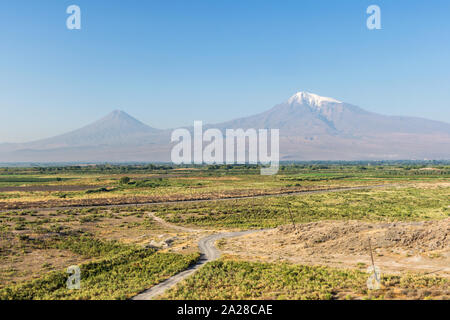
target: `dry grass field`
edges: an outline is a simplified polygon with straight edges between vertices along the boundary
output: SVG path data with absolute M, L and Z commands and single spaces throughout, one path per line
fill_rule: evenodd
M 161 298 L 226 299 L 444 299 L 449 297 L 448 289 L 449 265 L 450 169 L 449 165 L 385 164 L 366 166 L 359 164 L 303 164 L 283 166 L 277 176 L 260 176 L 258 168 L 247 166 L 217 166 L 188 168 L 164 166 L 107 166 L 36 168 L 0 168 L 0 299 L 126 299 L 185 269 L 198 259 L 198 241 L 205 236 L 220 232 L 255 229 L 267 230 L 239 237 L 220 240 L 216 244 L 224 254 L 223 259 L 206 264 L 192 276 L 164 294 Z M 371 238 L 375 262 L 383 272 L 383 290 L 371 293 L 365 288 L 366 270 L 371 261 L 367 243 Z M 66 268 L 78 264 L 82 271 L 82 290 L 72 291 L 65 288 Z

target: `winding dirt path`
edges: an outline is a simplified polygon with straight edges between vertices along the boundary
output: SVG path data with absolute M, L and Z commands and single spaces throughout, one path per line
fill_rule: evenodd
M 206 232 L 210 230 L 202 229 L 204 230 L 197 229 L 181 226 L 176 225 L 168 222 L 163 219 L 158 217 L 152 212 L 150 212 L 149 214 L 148 212 L 148 217 L 152 218 L 154 221 L 165 227 L 177 230 L 183 232 L 195 233 Z
M 169 289 L 173 287 L 179 282 L 193 274 L 202 266 L 208 262 L 213 261 L 220 258 L 221 253 L 214 244 L 218 239 L 237 237 L 257 232 L 264 231 L 260 230 L 253 230 L 234 232 L 228 232 L 213 234 L 200 239 L 198 245 L 200 253 L 200 257 L 196 264 L 156 285 L 132 298 L 132 300 L 150 300 L 160 295 Z M 167 227 L 171 227 L 171 228 L 186 232 L 203 232 L 206 230 L 200 230 L 177 226 L 169 223 L 151 213 L 149 216 L 153 218 L 157 222 Z
M 220 257 L 221 253 L 215 246 L 215 242 L 220 239 L 237 237 L 253 233 L 270 230 L 268 229 L 261 229 L 259 230 L 253 230 L 234 232 L 225 232 L 213 234 L 200 239 L 198 243 L 200 258 L 196 264 L 156 285 L 133 297 L 132 300 L 150 300 L 162 294 L 167 290 L 175 286 L 176 284 L 190 276 L 198 270 L 202 266 L 208 262 L 216 260 Z M 369 189 L 385 187 L 392 185 L 377 185 L 373 186 L 367 186 L 351 187 L 306 191 L 288 194 L 288 195 L 321 193 L 347 191 L 352 190 Z M 195 229 L 172 224 L 154 215 L 154 213 L 147 214 L 158 223 L 164 226 L 183 232 L 204 232 L 208 230 Z M 230 200 L 229 198 L 227 199 L 195 200 L 181 202 L 201 202 L 223 200 Z M 279 194 L 277 195 L 267 195 L 247 197 L 240 197 L 243 198 L 254 198 L 272 196 L 282 196 L 287 194 Z M 116 206 L 125 206 L 123 205 L 113 205 Z M 236 200 L 241 198 L 232 198 Z

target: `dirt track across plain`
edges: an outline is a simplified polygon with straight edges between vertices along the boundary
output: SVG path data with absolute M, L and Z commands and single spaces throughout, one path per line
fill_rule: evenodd
M 132 298 L 132 300 L 150 300 L 160 295 L 177 284 L 179 282 L 193 274 L 197 270 L 206 263 L 220 258 L 220 251 L 215 246 L 216 241 L 223 238 L 229 238 L 241 236 L 257 232 L 263 230 L 248 230 L 250 231 L 232 232 L 227 232 L 210 235 L 201 239 L 198 244 L 201 255 L 197 263 L 186 270 L 179 273 L 151 288 Z
M 24 209 L 6 209 L 0 210 L 0 212 L 32 210 L 46 211 L 65 210 L 83 208 L 95 208 L 99 207 L 110 208 L 116 208 L 134 206 L 138 207 L 156 205 L 166 205 L 180 203 L 196 203 L 217 201 L 221 201 L 245 199 L 289 196 L 336 192 L 342 192 L 356 190 L 373 189 L 387 187 L 403 186 L 405 185 L 393 184 L 384 184 L 382 185 L 374 185 L 350 187 L 344 187 L 324 189 L 303 191 L 287 192 L 271 194 L 267 194 L 247 196 L 241 196 L 220 198 L 204 199 L 182 200 L 156 202 L 152 202 L 132 203 L 134 202 L 119 204 L 110 204 L 86 205 L 67 206 L 47 207 L 32 207 Z

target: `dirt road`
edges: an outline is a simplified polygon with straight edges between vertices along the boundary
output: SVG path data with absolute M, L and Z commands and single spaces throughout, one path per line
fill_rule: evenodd
M 202 230 L 198 229 L 181 226 L 176 225 L 168 222 L 163 219 L 158 217 L 152 212 L 151 212 L 147 215 L 151 218 L 156 222 L 161 225 L 165 227 L 177 230 L 183 232 L 196 233 L 205 232 L 209 230 L 203 229 Z
M 213 261 L 219 258 L 221 253 L 214 245 L 217 240 L 224 238 L 229 238 L 241 236 L 261 231 L 264 230 L 248 230 L 250 231 L 232 232 L 228 232 L 210 235 L 199 240 L 198 244 L 201 255 L 197 263 L 186 270 L 177 274 L 153 287 L 132 298 L 132 300 L 150 300 L 160 295 L 170 288 L 174 287 L 179 282 L 191 275 L 203 265 L 208 262 Z
M 272 194 L 271 193 L 259 195 L 245 196 L 233 196 L 222 198 L 203 199 L 183 200 L 179 200 L 156 202 L 130 202 L 118 204 L 109 204 L 107 203 L 91 205 L 83 205 L 63 206 L 47 207 L 43 206 L 39 207 L 29 207 L 22 209 L 1 209 L 0 212 L 7 212 L 13 210 L 17 211 L 30 210 L 49 211 L 74 209 L 83 208 L 93 208 L 97 207 L 110 208 L 116 208 L 134 206 L 139 207 L 143 206 L 160 205 L 182 203 L 195 203 L 217 201 L 221 201 L 245 199 L 269 197 L 276 197 L 289 196 L 313 194 L 319 193 L 342 192 L 356 190 L 373 189 L 378 188 L 400 186 L 404 186 L 399 184 L 384 184 L 382 185 L 374 185 L 351 187 L 342 187 L 334 188 L 303 191 L 296 191 L 292 192 L 290 191 Z

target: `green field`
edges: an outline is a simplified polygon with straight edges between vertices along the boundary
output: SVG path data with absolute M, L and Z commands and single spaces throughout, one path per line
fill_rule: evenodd
M 214 232 L 267 228 L 327 220 L 380 222 L 444 220 L 450 218 L 450 164 L 443 162 L 375 162 L 369 163 L 317 163 L 283 164 L 276 176 L 261 176 L 258 166 L 232 166 L 106 165 L 52 167 L 0 168 L 0 299 L 126 299 L 187 268 L 198 259 L 198 240 Z M 345 268 L 260 261 L 248 262 L 230 254 L 227 258 L 205 265 L 193 276 L 166 294 L 163 298 L 196 299 L 335 299 L 386 298 L 438 299 L 448 297 L 448 280 L 416 274 L 385 275 L 383 279 L 384 290 L 369 293 L 365 288 L 366 274 L 352 264 Z M 81 290 L 66 289 L 67 269 L 71 264 L 80 266 L 82 274 Z M 425 252 L 421 257 L 438 265 L 445 263 L 445 251 Z M 330 192 L 325 190 L 348 187 L 364 187 L 356 190 Z M 394 257 L 400 259 L 419 254 L 406 251 Z M 155 247 L 151 244 L 169 240 L 171 245 Z M 194 232 L 186 231 L 185 227 L 199 229 Z M 185 200 L 203 200 L 192 203 Z
M 51 248 L 52 247 L 68 249 L 78 254 L 82 254 L 88 257 L 99 257 L 91 262 L 80 265 L 81 273 L 81 290 L 67 289 L 66 282 L 68 275 L 64 270 L 51 272 L 37 279 L 23 282 L 15 285 L 9 285 L 0 289 L 0 300 L 9 299 L 15 300 L 30 299 L 56 299 L 60 300 L 71 299 L 89 299 L 127 299 L 185 269 L 198 259 L 198 254 L 184 255 L 169 253 L 158 253 L 153 250 L 121 245 L 117 243 L 109 243 L 87 238 L 70 238 L 62 240 L 58 239 L 37 244 L 36 246 Z
M 386 276 L 382 278 L 383 286 L 382 290 L 374 291 L 366 289 L 367 274 L 360 271 L 348 270 L 341 270 L 317 266 L 310 266 L 294 265 L 283 263 L 263 263 L 221 260 L 209 263 L 197 273 L 163 295 L 162 299 L 193 299 L 198 300 L 221 299 L 229 300 L 250 299 L 259 299 L 263 300 L 274 299 L 307 300 L 356 299 L 411 298 L 426 299 L 440 297 L 450 298 L 450 289 L 448 280 L 436 277 L 427 277 L 410 275 L 394 276 Z
M 72 205 L 96 205 L 107 204 L 113 201 L 117 203 L 169 201 L 196 199 L 214 199 L 265 194 L 282 194 L 290 192 L 328 188 L 384 184 L 431 183 L 438 181 L 449 181 L 450 169 L 448 165 L 437 164 L 432 167 L 428 165 L 390 165 L 382 164 L 368 166 L 327 164 L 282 165 L 278 174 L 274 176 L 260 176 L 258 166 L 200 166 L 189 168 L 170 166 L 110 166 L 18 168 L 0 168 L 0 209 L 19 209 L 33 207 L 42 207 Z M 73 189 L 79 185 L 79 190 Z
M 450 216 L 449 200 L 450 196 L 450 187 L 427 188 L 401 188 L 395 189 L 389 188 L 366 190 L 358 190 L 330 193 L 309 194 L 296 196 L 272 197 L 237 200 L 219 201 L 204 203 L 193 203 L 159 206 L 154 210 L 161 217 L 170 222 L 180 224 L 191 224 L 201 226 L 224 228 L 222 227 L 243 228 L 267 228 L 290 223 L 291 219 L 289 208 L 296 223 L 302 223 L 323 220 L 353 220 L 376 221 L 409 221 L 433 219 L 443 219 Z

